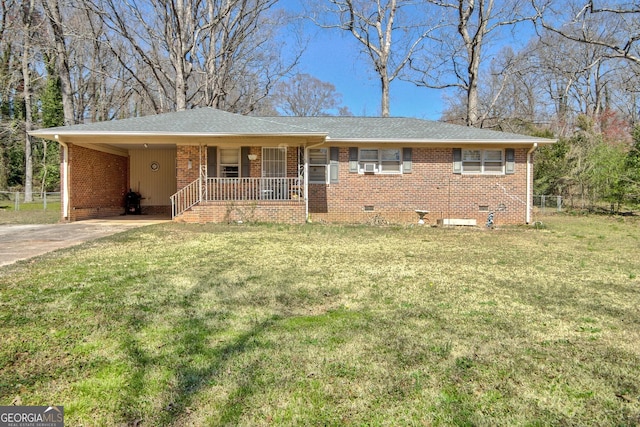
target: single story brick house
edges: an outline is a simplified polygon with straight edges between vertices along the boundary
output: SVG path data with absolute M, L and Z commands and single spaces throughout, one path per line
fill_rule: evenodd
M 556 142 L 552 140 L 410 118 L 330 117 L 253 117 L 234 114 L 210 108 L 201 108 L 165 114 L 32 131 L 33 136 L 58 141 L 62 148 L 62 220 L 71 221 L 124 214 L 125 198 L 130 189 L 142 196 L 140 206 L 143 214 L 166 214 L 175 220 L 198 223 L 247 220 L 298 223 L 307 221 L 350 222 L 385 221 L 414 224 L 418 219 L 417 211 L 427 211 L 426 221 L 462 219 L 484 223 L 491 211 L 497 224 L 530 223 L 531 217 L 533 173 L 532 154 L 540 145 Z

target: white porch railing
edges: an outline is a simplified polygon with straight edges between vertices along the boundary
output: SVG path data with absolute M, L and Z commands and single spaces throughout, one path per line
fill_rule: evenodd
M 293 203 L 304 203 L 304 187 L 302 178 L 207 178 L 197 180 L 180 190 L 171 197 L 172 209 L 172 217 L 176 217 L 195 205 L 203 201 L 257 201 L 261 200 L 282 201 L 289 201 Z
M 206 189 L 204 199 L 207 201 L 243 201 L 260 200 L 293 201 L 300 202 L 304 201 L 302 180 L 298 178 L 207 178 L 206 185 Z
M 172 208 L 172 218 L 174 218 L 200 202 L 202 198 L 202 192 L 201 179 L 197 179 L 197 180 L 186 186 L 170 197 Z

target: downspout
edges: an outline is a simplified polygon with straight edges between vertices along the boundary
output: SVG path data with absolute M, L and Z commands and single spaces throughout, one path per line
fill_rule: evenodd
M 202 144 L 199 144 L 199 154 L 198 177 L 199 185 L 198 183 L 199 191 L 199 203 L 201 204 L 203 201 L 203 184 L 202 177 L 203 173 L 202 156 Z
M 309 146 L 305 146 L 304 157 L 305 164 L 304 165 L 304 187 L 305 209 L 305 220 L 307 223 L 310 222 L 309 213 L 309 209 L 308 186 L 308 176 L 309 172 L 308 161 L 308 150 L 322 145 L 327 141 L 325 140 L 317 144 Z
M 526 189 L 526 224 L 531 224 L 532 196 L 532 170 L 531 157 L 532 153 L 537 149 L 538 143 L 534 143 L 530 150 L 527 152 L 527 156 Z
M 69 150 L 68 146 L 66 143 L 59 140 L 59 135 L 55 135 L 54 137 L 63 148 L 62 171 L 63 175 L 62 186 L 62 207 L 63 217 L 69 220 L 70 216 L 69 209 L 69 166 L 68 162 Z

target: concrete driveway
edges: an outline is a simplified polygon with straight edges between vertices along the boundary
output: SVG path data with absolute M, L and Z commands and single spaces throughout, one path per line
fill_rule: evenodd
M 119 233 L 129 229 L 162 222 L 169 222 L 169 219 L 156 217 L 122 217 L 83 221 L 61 224 L 35 225 L 0 225 L 0 266 L 11 264 L 17 261 L 26 259 L 59 249 L 72 246 L 98 238 Z

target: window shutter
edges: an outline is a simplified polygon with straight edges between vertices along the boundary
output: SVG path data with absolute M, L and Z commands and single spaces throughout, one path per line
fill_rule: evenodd
M 249 147 L 241 147 L 241 157 L 240 161 L 241 165 L 241 171 L 240 176 L 243 177 L 250 177 L 250 162 L 248 158 L 249 152 Z
M 217 146 L 207 147 L 207 177 L 217 177 Z
M 339 183 L 339 147 L 330 147 L 330 160 L 329 169 L 330 179 L 330 183 Z
M 412 171 L 412 148 L 403 148 L 403 173 L 411 173 Z
M 457 174 L 461 174 L 462 172 L 462 149 L 460 148 L 454 148 L 453 151 L 453 172 Z
M 505 168 L 505 173 L 508 174 L 514 174 L 515 172 L 515 151 L 513 148 L 509 148 L 505 150 L 505 157 L 506 161 Z
M 356 147 L 350 147 L 349 150 L 349 172 L 351 173 L 355 172 L 356 174 L 358 171 L 358 148 Z

